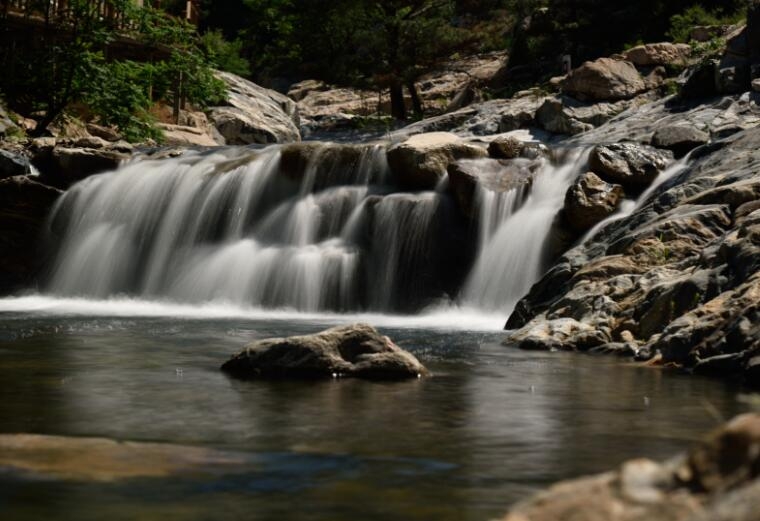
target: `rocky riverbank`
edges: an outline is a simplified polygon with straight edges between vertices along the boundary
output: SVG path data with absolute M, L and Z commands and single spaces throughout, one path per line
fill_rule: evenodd
M 633 460 L 608 473 L 560 483 L 513 507 L 503 521 L 552 521 L 568 519 L 580 519 L 588 521 L 756 521 L 760 508 L 760 415 L 750 414 L 736 418 L 710 435 L 684 455 L 662 463 L 645 459 Z

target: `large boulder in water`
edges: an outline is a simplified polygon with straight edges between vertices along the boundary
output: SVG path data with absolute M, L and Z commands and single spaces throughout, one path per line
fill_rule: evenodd
M 580 177 L 568 190 L 565 198 L 564 215 L 568 225 L 576 232 L 583 233 L 613 214 L 624 196 L 623 188 L 619 185 L 607 183 L 593 173 L 589 172 Z
M 582 101 L 607 101 L 629 99 L 647 90 L 647 85 L 644 79 L 632 63 L 626 61 L 607 58 L 601 58 L 595 61 L 585 63 L 578 68 L 570 72 L 561 85 L 563 92 Z
M 484 148 L 467 143 L 454 134 L 443 132 L 430 133 L 415 135 L 404 142 L 389 149 L 388 154 L 389 165 L 399 185 L 405 189 L 414 190 L 429 190 L 434 189 L 441 179 L 446 176 L 448 165 L 459 159 L 472 159 L 484 157 L 488 154 Z
M 3 253 L 0 257 L 0 294 L 4 294 L 27 287 L 32 283 L 34 277 L 42 266 L 44 260 L 39 250 L 39 240 L 42 234 L 48 213 L 60 195 L 61 191 L 37 182 L 32 176 L 17 176 L 0 180 L 0 249 Z
M 217 72 L 217 77 L 224 81 L 228 89 L 227 106 L 213 107 L 209 113 L 210 120 L 229 145 L 264 144 L 300 141 L 298 110 L 294 101 L 278 92 L 261 87 L 251 82 L 228 72 Z
M 429 373 L 414 356 L 400 348 L 387 337 L 382 335 L 374 327 L 364 324 L 335 327 L 317 334 L 260 340 L 248 345 L 245 350 L 231 359 L 222 366 L 222 370 L 235 377 L 244 379 L 317 378 L 352 377 L 369 379 L 392 380 L 415 378 Z
M 597 146 L 591 153 L 589 160 L 591 170 L 607 181 L 623 185 L 626 189 L 641 190 L 647 187 L 656 179 L 660 172 L 666 168 L 673 158 L 671 153 L 648 146 L 635 143 L 617 143 L 619 144 Z

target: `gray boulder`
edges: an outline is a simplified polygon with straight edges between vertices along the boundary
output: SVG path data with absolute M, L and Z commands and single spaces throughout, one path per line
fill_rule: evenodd
M 654 147 L 665 149 L 672 151 L 677 158 L 681 158 L 697 147 L 706 144 L 710 141 L 710 135 L 694 127 L 681 125 L 669 125 L 667 126 L 658 128 L 654 133 L 651 142 Z
M 632 98 L 648 89 L 644 79 L 631 62 L 609 58 L 601 58 L 595 61 L 587 62 L 570 72 L 561 84 L 562 92 L 582 101 L 611 101 Z
M 224 81 L 228 89 L 228 105 L 209 109 L 209 119 L 229 145 L 263 144 L 292 142 L 300 140 L 298 111 L 295 102 L 288 97 L 227 72 L 217 72 L 217 77 Z
M 66 148 L 57 146 L 52 150 L 50 167 L 43 169 L 43 178 L 45 182 L 57 187 L 65 189 L 74 183 L 93 175 L 115 170 L 125 161 L 129 159 L 130 155 L 110 149 L 80 148 Z
M 484 148 L 470 144 L 453 134 L 442 132 L 415 135 L 404 142 L 389 149 L 387 154 L 389 165 L 399 185 L 405 189 L 414 190 L 427 190 L 434 189 L 441 179 L 446 176 L 448 166 L 455 161 L 461 159 L 472 159 L 485 157 L 487 153 Z
M 490 157 L 497 159 L 515 159 L 521 155 L 523 148 L 523 143 L 515 137 L 500 137 L 490 142 L 488 148 L 488 153 Z
M 691 46 L 687 44 L 681 44 L 665 42 L 635 46 L 622 54 L 622 58 L 636 66 L 645 67 L 664 65 L 684 65 L 688 60 L 692 51 Z
M 591 170 L 607 181 L 620 184 L 627 188 L 638 190 L 644 189 L 652 183 L 662 170 L 666 168 L 673 158 L 672 153 L 636 143 L 617 143 L 619 144 L 597 146 L 591 153 L 589 160 Z
M 222 366 L 222 370 L 234 377 L 244 379 L 268 379 L 291 378 L 301 379 L 347 377 L 387 380 L 398 380 L 418 377 L 429 374 L 419 361 L 412 355 L 399 347 L 372 327 L 364 323 L 347 326 L 341 326 L 311 335 L 261 340 L 252 343 Z

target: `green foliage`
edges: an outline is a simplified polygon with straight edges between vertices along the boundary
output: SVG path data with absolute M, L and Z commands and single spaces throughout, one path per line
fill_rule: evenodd
M 137 141 L 147 138 L 159 138 L 160 134 L 154 126 L 152 118 L 149 113 L 151 102 L 146 85 L 150 84 L 154 66 L 127 60 L 107 62 L 101 59 L 99 64 L 95 67 L 95 74 L 88 79 L 93 84 L 84 88 L 82 99 L 94 114 L 98 115 L 103 124 L 117 126 L 128 141 Z
M 225 63 L 233 65 L 234 44 L 226 45 L 221 39 L 201 41 L 192 25 L 157 9 L 137 8 L 131 0 L 109 0 L 118 17 L 103 16 L 90 0 L 68 0 L 69 11 L 66 19 L 57 21 L 55 11 L 48 11 L 40 39 L 18 48 L 10 45 L 0 45 L 0 67 L 7 73 L 0 77 L 0 90 L 19 112 L 30 114 L 36 111 L 43 114 L 35 130 L 40 135 L 71 103 L 83 103 L 102 123 L 118 126 L 127 139 L 136 140 L 159 136 L 149 112 L 153 102 L 172 99 L 177 92 L 178 78 L 183 78 L 182 95 L 194 105 L 204 107 L 217 102 L 225 96 L 224 84 L 214 77 L 211 66 Z M 125 37 L 141 42 L 139 61 L 127 59 L 107 59 L 108 50 Z M 0 37 L 11 38 L 13 33 L 5 26 L 6 20 L 0 20 Z M 43 2 L 40 9 L 53 9 Z
M 241 56 L 243 48 L 243 41 L 238 38 L 230 42 L 224 39 L 222 31 L 218 29 L 207 32 L 201 36 L 200 45 L 208 61 L 217 68 L 240 76 L 249 76 L 251 72 L 249 62 Z
M 711 26 L 730 25 L 736 23 L 743 18 L 744 14 L 742 10 L 727 13 L 722 9 L 717 9 L 710 12 L 701 5 L 697 4 L 690 7 L 683 12 L 675 15 L 670 20 L 670 29 L 667 34 L 673 41 L 687 43 L 689 42 L 692 29 L 698 26 Z

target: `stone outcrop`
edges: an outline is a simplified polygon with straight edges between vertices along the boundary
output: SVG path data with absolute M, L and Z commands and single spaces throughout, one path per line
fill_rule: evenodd
M 209 120 L 230 145 L 285 143 L 300 140 L 298 111 L 295 102 L 288 97 L 271 90 L 263 88 L 247 80 L 226 72 L 217 72 L 217 76 L 224 81 L 228 89 L 227 106 L 214 107 L 209 110 Z
M 665 169 L 673 159 L 673 155 L 669 153 L 649 146 L 636 143 L 620 143 L 609 145 L 601 145 L 594 148 L 589 157 L 590 169 L 607 181 L 617 183 L 634 192 L 639 191 L 647 187 L 654 181 L 661 171 Z
M 601 58 L 595 61 L 587 62 L 570 72 L 566 78 L 562 81 L 561 86 L 563 92 L 581 101 L 613 101 L 632 98 L 648 89 L 644 79 L 634 65 L 627 61 L 608 58 Z
M 235 377 L 245 379 L 274 378 L 323 378 L 352 377 L 368 379 L 395 380 L 414 378 L 426 375 L 427 371 L 414 356 L 399 347 L 372 327 L 364 324 L 337 327 L 312 335 L 260 340 L 248 345 L 245 350 L 224 364 L 221 370 Z
M 31 174 L 31 165 L 28 159 L 23 155 L 0 149 L 0 180 L 8 177 L 28 175 Z
M 31 176 L 16 176 L 0 180 L 0 249 L 3 253 L 0 257 L 0 294 L 7 294 L 20 289 L 27 289 L 34 286 L 34 279 L 45 262 L 44 252 L 40 248 L 44 227 L 48 213 L 62 191 L 40 183 Z
M 631 215 L 604 228 L 585 243 L 565 253 L 519 304 L 506 325 L 515 330 L 504 343 L 521 345 L 527 332 L 544 328 L 544 348 L 613 350 L 623 342 L 627 353 L 638 353 L 638 358 L 692 370 L 733 375 L 758 386 L 755 358 L 759 355 L 756 300 L 760 290 L 760 234 L 760 135 L 752 128 L 715 143 L 695 157 L 688 168 L 658 190 Z M 554 337 L 552 324 L 562 324 L 570 318 L 584 327 Z M 536 349 L 542 340 L 534 335 L 524 347 Z M 588 343 L 587 326 L 594 330 L 596 346 Z
M 434 189 L 439 182 L 446 176 L 448 165 L 459 159 L 471 159 L 484 157 L 488 154 L 484 148 L 466 142 L 454 134 L 441 132 L 416 135 L 397 145 L 390 148 L 387 155 L 390 168 L 398 183 L 401 187 L 411 190 L 427 190 Z
M 690 45 L 663 42 L 661 43 L 656 43 L 640 45 L 632 48 L 622 54 L 622 59 L 629 62 L 638 67 L 647 67 L 663 65 L 686 65 L 691 55 L 692 50 Z
M 646 459 L 628 461 L 611 472 L 560 483 L 513 507 L 503 521 L 551 521 L 576 519 L 590 521 L 755 521 L 760 510 L 760 415 L 748 414 L 736 418 L 713 433 L 683 456 L 661 463 Z
M 491 141 L 488 146 L 488 153 L 490 157 L 497 159 L 515 159 L 521 155 L 523 148 L 523 143 L 515 137 L 508 136 L 510 137 L 500 137 Z
M 558 96 L 545 98 L 535 114 L 535 124 L 551 133 L 573 135 L 584 133 L 604 124 L 623 112 L 638 105 L 646 103 L 650 99 L 644 96 L 630 100 L 622 100 L 614 102 L 583 102 L 568 96 Z
M 681 125 L 669 125 L 658 128 L 654 133 L 652 137 L 651 144 L 656 147 L 669 150 L 673 152 L 677 158 L 683 157 L 697 147 L 707 144 L 710 140 L 710 134 L 691 126 Z
M 0 101 L 0 138 L 6 137 L 10 134 L 19 130 L 17 125 L 11 120 L 7 111 Z
M 475 203 L 478 185 L 482 186 L 486 189 L 495 192 L 504 192 L 515 189 L 522 190 L 523 196 L 528 193 L 541 163 L 540 159 L 532 159 L 523 158 L 514 160 L 460 160 L 448 165 L 448 184 L 447 189 L 454 198 L 462 213 L 470 219 L 475 218 Z M 522 144 L 523 151 L 531 147 Z
M 41 146 L 38 153 L 33 157 L 33 162 L 40 167 L 42 174 L 41 179 L 46 183 L 61 189 L 67 188 L 76 182 L 93 175 L 115 170 L 125 161 L 129 159 L 130 155 L 111 148 L 87 148 L 55 146 L 49 151 L 46 146 Z
M 624 191 L 621 185 L 607 183 L 593 173 L 589 172 L 580 177 L 567 191 L 563 210 L 565 219 L 570 227 L 576 232 L 581 233 L 590 229 L 614 213 L 624 196 Z

